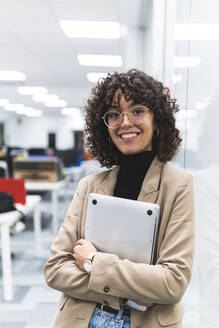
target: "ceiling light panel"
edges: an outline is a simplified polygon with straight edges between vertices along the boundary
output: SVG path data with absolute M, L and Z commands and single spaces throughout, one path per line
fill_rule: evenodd
M 25 115 L 27 113 L 28 109 L 24 107 L 24 108 L 17 109 L 16 112 L 17 114 L 21 115 Z
M 67 106 L 67 101 L 63 100 L 59 100 L 59 99 L 57 100 L 53 100 L 45 102 L 44 105 L 47 107 L 55 107 L 59 108 Z
M 37 102 L 44 102 L 55 101 L 59 99 L 58 95 L 52 94 L 47 94 L 43 95 L 37 95 L 33 96 L 33 100 Z
M 29 109 L 26 113 L 25 115 L 29 117 L 38 117 L 42 116 L 42 111 L 41 110 Z
M 0 106 L 4 106 L 8 104 L 9 104 L 9 100 L 7 99 L 0 99 Z
M 84 38 L 105 39 L 119 39 L 120 37 L 120 25 L 118 22 L 102 21 L 80 21 L 64 20 L 60 20 L 60 25 L 64 32 L 67 37 L 76 38 Z
M 24 105 L 22 104 L 13 104 L 9 103 L 9 104 L 4 105 L 4 109 L 8 111 L 15 111 L 19 109 L 23 109 L 24 107 Z
M 89 66 L 108 67 L 118 67 L 122 66 L 122 60 L 121 56 L 115 55 L 91 55 L 81 54 L 77 56 L 79 63 L 83 66 Z
M 0 71 L 0 81 L 22 81 L 26 80 L 26 75 L 19 71 Z
M 46 88 L 42 87 L 30 87 L 26 86 L 24 87 L 19 87 L 17 88 L 17 92 L 23 95 L 44 95 L 48 93 L 48 90 Z

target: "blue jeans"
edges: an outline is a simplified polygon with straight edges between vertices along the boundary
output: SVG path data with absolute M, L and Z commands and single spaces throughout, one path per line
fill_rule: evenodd
M 123 316 L 103 312 L 98 308 L 96 308 L 91 318 L 88 328 L 129 328 L 131 327 L 131 323 L 130 318 L 129 316 L 121 315 Z

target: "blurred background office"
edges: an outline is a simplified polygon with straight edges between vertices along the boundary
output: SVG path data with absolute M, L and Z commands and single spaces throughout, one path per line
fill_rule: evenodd
M 59 293 L 46 287 L 43 276 L 43 266 L 48 257 L 50 245 L 64 219 L 64 215 L 72 197 L 78 181 L 82 176 L 101 170 L 97 162 L 91 158 L 84 147 L 84 122 L 82 110 L 92 88 L 100 78 L 113 71 L 124 72 L 131 68 L 138 68 L 164 82 L 178 101 L 180 111 L 175 115 L 184 141 L 180 150 L 172 164 L 189 171 L 194 175 L 196 214 L 196 250 L 192 281 L 183 299 L 185 310 L 183 328 L 219 327 L 219 223 L 218 219 L 219 205 L 219 153 L 218 149 L 219 131 L 218 95 L 219 83 L 218 75 L 219 37 L 219 2 L 214 0 L 35 0 L 1 0 L 0 5 L 0 178 L 23 178 L 28 195 L 37 195 L 31 208 L 27 210 L 24 230 L 12 225 L 6 242 L 10 243 L 11 270 L 6 262 L 7 249 L 3 257 L 5 235 L 1 237 L 0 278 L 0 328 L 49 327 L 56 308 Z M 4 264 L 11 276 L 12 285 L 7 292 L 5 285 L 11 282 L 5 278 Z M 2 220 L 0 214 L 1 232 L 6 230 Z

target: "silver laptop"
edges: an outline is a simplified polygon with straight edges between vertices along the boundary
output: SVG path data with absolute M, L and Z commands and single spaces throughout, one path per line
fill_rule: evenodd
M 128 259 L 131 261 L 138 263 L 152 263 L 155 243 L 156 239 L 160 207 L 156 204 L 143 202 L 104 195 L 100 194 L 90 193 L 88 200 L 87 219 L 86 223 L 85 238 L 93 243 L 98 250 L 104 252 L 118 255 L 122 259 Z

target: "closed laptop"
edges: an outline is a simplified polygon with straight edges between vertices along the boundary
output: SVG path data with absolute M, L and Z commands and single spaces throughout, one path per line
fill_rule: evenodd
M 99 251 L 118 255 L 122 259 L 128 259 L 131 261 L 138 263 L 152 263 L 154 248 L 156 239 L 160 207 L 156 204 L 143 202 L 121 198 L 99 194 L 91 193 L 88 198 L 87 220 L 86 223 L 85 238 L 91 241 Z

